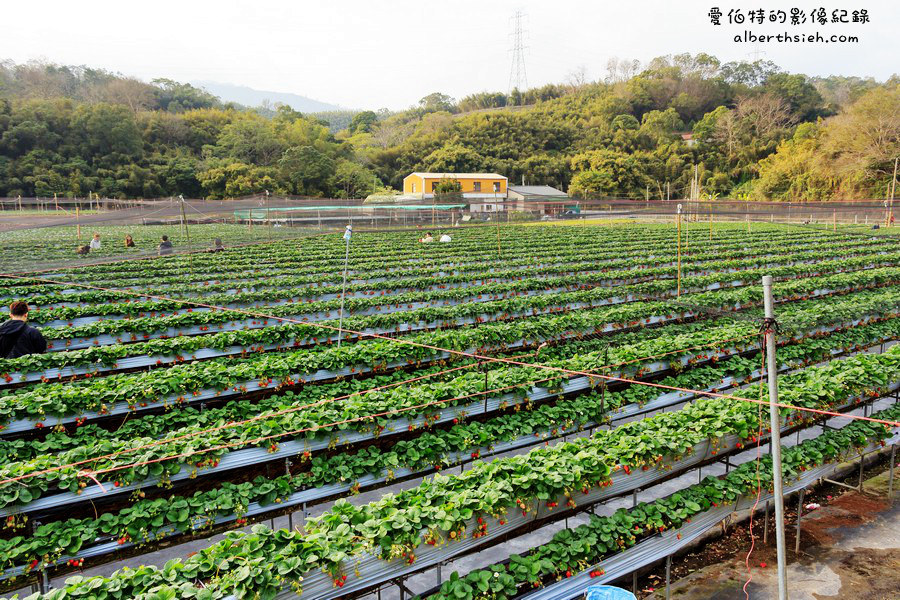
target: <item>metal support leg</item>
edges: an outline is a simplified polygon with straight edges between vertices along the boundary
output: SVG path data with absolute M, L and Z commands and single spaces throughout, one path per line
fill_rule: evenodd
M 763 535 L 763 544 L 767 544 L 768 525 L 769 519 L 769 501 L 766 501 L 765 506 L 764 528 Z
M 289 525 L 288 529 L 292 531 L 293 529 L 293 512 L 289 513 L 288 512 L 288 517 Z
M 637 495 L 640 490 L 640 488 L 635 488 L 637 489 L 633 490 L 632 497 L 632 508 L 634 508 L 637 504 Z
M 803 504 L 805 492 L 805 489 L 801 489 L 799 493 L 798 505 L 797 514 L 796 535 L 795 544 L 795 553 L 799 553 L 801 534 L 801 524 Z
M 672 562 L 671 555 L 666 556 L 666 566 L 665 577 L 666 587 L 665 596 L 666 600 L 670 600 L 670 584 L 671 564 Z
M 637 596 L 637 571 L 633 571 L 632 574 L 632 593 Z
M 437 584 L 439 587 L 442 583 L 442 563 L 438 562 L 437 565 Z
M 895 460 L 896 448 L 896 444 L 891 446 L 890 463 L 889 475 L 888 490 L 888 498 L 891 503 L 893 502 L 893 495 L 894 473 Z
M 40 573 L 39 584 L 39 590 L 42 595 L 48 593 L 50 589 L 48 576 L 46 570 L 42 569 Z
M 698 484 L 701 483 L 702 483 L 702 467 L 698 468 Z
M 863 492 L 863 487 L 864 465 L 864 457 L 862 454 L 860 457 L 858 486 L 857 487 L 859 492 Z
M 728 456 L 726 456 L 726 474 L 728 474 L 730 470 L 730 455 Z

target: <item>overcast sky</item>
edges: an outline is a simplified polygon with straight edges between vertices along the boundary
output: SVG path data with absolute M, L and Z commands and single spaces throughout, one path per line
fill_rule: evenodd
M 821 4 L 827 9 L 868 9 L 870 24 L 791 28 L 783 25 L 712 27 L 707 14 L 713 5 L 727 13 L 730 8 L 814 8 L 808 1 L 759 2 L 712 0 L 442 0 L 253 0 L 157 0 L 140 4 L 119 0 L 5 2 L 1 10 L 5 24 L 0 40 L 0 57 L 22 62 L 33 59 L 103 68 L 148 80 L 161 76 L 182 81 L 203 80 L 240 84 L 259 89 L 290 92 L 351 108 L 405 108 L 432 91 L 441 91 L 458 98 L 477 91 L 506 91 L 509 80 L 513 23 L 511 18 L 517 9 L 525 12 L 527 81 L 530 86 L 564 81 L 583 64 L 590 80 L 604 78 L 609 57 L 649 60 L 655 56 L 683 52 L 708 52 L 725 61 L 748 59 L 755 45 L 732 42 L 732 37 L 748 29 L 758 33 L 841 33 L 860 36 L 859 44 L 761 44 L 761 58 L 772 60 L 789 71 L 818 75 L 839 74 L 886 78 L 900 70 L 900 3 L 895 0 L 841 0 L 842 4 Z

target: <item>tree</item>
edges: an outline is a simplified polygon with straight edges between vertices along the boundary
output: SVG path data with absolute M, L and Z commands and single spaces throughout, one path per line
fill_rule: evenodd
M 487 160 L 475 150 L 459 145 L 449 145 L 436 150 L 422 160 L 422 170 L 429 172 L 476 172 L 485 170 Z
M 628 114 L 623 114 L 615 117 L 612 122 L 611 125 L 613 129 L 620 130 L 636 131 L 640 129 L 641 125 L 639 121 L 632 115 Z
M 325 196 L 330 192 L 331 186 L 329 181 L 335 170 L 334 160 L 312 146 L 289 147 L 278 161 L 278 166 L 282 179 L 290 184 L 291 191 L 297 194 L 315 196 Z
M 773 73 L 765 81 L 762 87 L 764 91 L 781 98 L 786 102 L 796 119 L 805 121 L 814 120 L 820 116 L 825 116 L 824 101 L 822 97 L 806 76 L 801 74 Z
M 834 156 L 834 166 L 843 177 L 862 180 L 878 187 L 879 191 L 886 188 L 893 170 L 893 161 L 900 153 L 900 84 L 890 89 L 879 88 L 866 93 L 844 113 L 827 122 L 822 148 L 825 156 Z
M 376 113 L 370 110 L 368 111 L 363 111 L 353 116 L 348 127 L 348 131 L 352 134 L 359 133 L 370 133 L 374 124 L 377 122 L 378 117 Z
M 242 163 L 269 166 L 278 161 L 285 149 L 285 145 L 276 135 L 271 122 L 260 117 L 247 115 L 224 126 L 212 151 L 215 156 L 233 158 Z
M 741 98 L 736 106 L 735 113 L 736 117 L 754 136 L 765 139 L 770 139 L 780 134 L 795 121 L 795 117 L 787 103 L 781 98 L 773 94 L 767 93 L 757 96 Z
M 239 162 L 232 162 L 228 163 L 219 163 L 199 173 L 197 178 L 209 197 L 214 198 L 230 198 L 244 196 L 259 193 L 268 190 L 278 193 L 284 191 L 279 186 L 276 180 L 274 169 L 254 166 Z
M 435 186 L 434 191 L 435 203 L 457 203 L 463 200 L 461 183 L 456 178 L 442 178 Z
M 107 166 L 133 161 L 140 158 L 143 152 L 143 142 L 133 114 L 129 109 L 121 105 L 98 104 L 78 106 L 73 113 L 71 126 L 74 139 L 78 139 L 84 156 L 89 156 L 93 164 Z
M 153 88 L 150 86 L 138 80 L 131 78 L 122 78 L 109 81 L 103 88 L 101 94 L 106 102 L 125 105 L 135 114 L 154 105 Z
M 647 136 L 654 141 L 657 145 L 678 139 L 678 132 L 684 130 L 684 124 L 677 113 L 672 107 L 663 111 L 650 111 L 643 116 L 643 121 L 640 127 L 640 133 Z
M 453 111 L 454 105 L 453 107 L 454 102 L 453 98 L 445 94 L 439 92 L 435 92 L 426 96 L 419 100 L 419 106 L 424 113 L 432 112 L 445 111 L 449 112 Z
M 219 107 L 220 103 L 218 98 L 205 91 L 184 83 L 180 83 L 167 78 L 158 78 L 151 81 L 155 87 L 156 102 L 161 109 L 173 112 L 182 112 L 193 109 Z
M 338 162 L 334 178 L 334 187 L 339 190 L 342 198 L 364 198 L 382 186 L 381 181 L 377 179 L 374 173 L 358 163 L 344 160 Z
M 568 193 L 570 196 L 578 198 L 594 198 L 610 194 L 610 191 L 616 188 L 609 173 L 592 170 L 587 170 L 575 174 L 569 186 Z

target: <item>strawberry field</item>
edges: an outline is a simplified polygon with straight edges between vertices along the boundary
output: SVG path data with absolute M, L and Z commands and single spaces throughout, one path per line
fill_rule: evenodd
M 50 346 L 47 353 L 0 361 L 0 588 L 25 598 L 32 583 L 43 587 L 33 598 L 352 598 L 493 546 L 498 554 L 480 568 L 453 571 L 436 586 L 412 590 L 429 598 L 574 598 L 578 585 L 627 575 L 626 558 L 688 543 L 757 491 L 756 447 L 769 439 L 768 412 L 743 399 L 765 398 L 760 343 L 763 274 L 775 277 L 779 383 L 785 432 L 785 480 L 802 486 L 860 452 L 896 442 L 898 430 L 873 422 L 823 417 L 800 408 L 859 413 L 897 422 L 900 376 L 900 245 L 892 238 L 760 224 L 718 224 L 687 239 L 678 256 L 672 227 L 661 223 L 588 227 L 460 227 L 449 244 L 418 244 L 416 232 L 356 233 L 350 243 L 343 324 L 338 332 L 345 245 L 338 233 L 215 252 L 126 261 L 0 278 L 2 302 L 23 299 Z M 571 528 L 564 527 L 527 552 L 509 555 L 502 543 L 728 457 L 739 467 Z M 765 457 L 758 467 L 764 495 L 771 486 L 771 465 Z M 112 569 L 116 562 L 155 553 L 137 568 Z M 293 529 L 271 528 L 268 520 L 290 514 Z M 189 556 L 178 545 L 214 537 Z M 357 502 L 360 492 L 375 492 L 379 500 Z M 172 560 L 155 560 L 166 547 Z

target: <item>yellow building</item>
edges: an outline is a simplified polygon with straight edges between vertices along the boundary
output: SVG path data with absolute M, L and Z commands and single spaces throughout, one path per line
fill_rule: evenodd
M 495 173 L 442 173 L 414 172 L 403 179 L 403 195 L 411 198 L 420 199 L 433 199 L 436 186 L 444 179 L 454 179 L 459 181 L 463 198 L 481 200 L 496 199 L 501 200 L 507 198 L 507 178 Z

